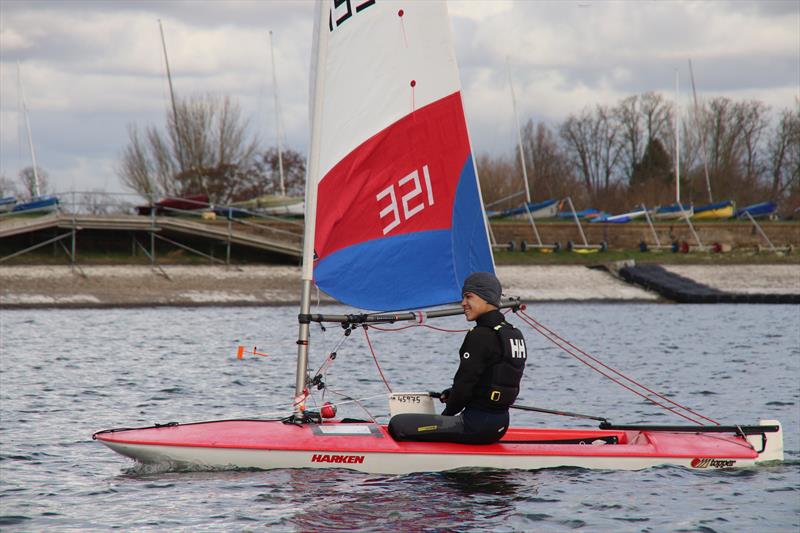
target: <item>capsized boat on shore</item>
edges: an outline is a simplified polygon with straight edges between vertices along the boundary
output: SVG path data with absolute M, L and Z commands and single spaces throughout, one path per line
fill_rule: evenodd
M 653 217 L 657 219 L 674 219 L 686 217 L 691 217 L 693 214 L 693 208 L 691 204 L 685 204 L 675 203 L 658 207 L 653 214 Z
M 305 206 L 303 197 L 297 197 L 278 195 L 265 195 L 247 200 L 232 203 L 230 207 L 248 211 L 252 211 L 261 214 L 272 215 L 303 216 L 305 212 Z
M 173 215 L 193 211 L 206 210 L 210 207 L 208 194 L 204 194 L 189 195 L 181 197 L 165 197 L 158 200 L 149 205 L 136 206 L 135 209 L 138 215 L 147 216 L 152 214 L 161 215 Z
M 38 195 L 25 202 L 16 203 L 10 211 L 15 214 L 38 213 L 48 213 L 57 210 L 60 202 L 58 197 L 53 195 Z
M 529 212 L 531 217 L 535 219 L 553 218 L 557 216 L 560 208 L 560 202 L 556 199 L 550 199 L 539 202 L 524 203 L 520 206 L 500 211 L 496 211 L 487 213 L 488 217 L 493 219 L 498 218 L 518 218 L 527 217 Z
M 607 213 L 594 208 L 587 208 L 573 213 L 571 210 L 567 211 L 559 211 L 557 215 L 559 219 L 565 219 L 570 220 L 576 217 L 583 220 L 593 220 L 607 216 Z
M 17 203 L 16 197 L 12 196 L 0 198 L 0 213 L 11 212 Z
M 437 308 L 460 300 L 463 281 L 471 272 L 495 270 L 462 102 L 445 2 L 397 2 L 361 3 L 362 9 L 350 10 L 350 3 L 318 3 L 315 39 L 312 136 L 306 190 L 306 216 L 294 399 L 283 418 L 268 420 L 228 420 L 101 430 L 92 436 L 116 452 L 144 463 L 164 463 L 181 468 L 347 468 L 376 473 L 402 473 L 475 467 L 526 469 L 566 466 L 609 469 L 635 469 L 667 464 L 699 469 L 735 467 L 782 459 L 782 433 L 779 423 L 724 426 L 638 384 L 647 393 L 636 393 L 676 414 L 680 407 L 694 426 L 614 426 L 605 418 L 519 406 L 531 410 L 600 421 L 601 429 L 510 428 L 499 443 L 483 445 L 394 441 L 384 425 L 374 420 L 337 420 L 332 405 L 310 410 L 312 395 L 326 390 L 325 381 L 338 348 L 333 349 L 315 372 L 308 372 L 309 328 L 314 322 L 342 325 L 344 343 L 351 331 L 380 324 L 424 320 L 461 314 L 461 308 Z M 354 308 L 392 311 L 339 315 L 311 314 L 311 296 L 314 281 L 323 292 Z M 575 358 L 589 357 L 525 314 L 523 304 L 512 300 L 501 305 Z M 429 393 L 396 393 L 390 399 L 390 412 L 433 412 L 433 400 Z M 700 417 L 715 425 L 702 425 Z
M 775 214 L 777 210 L 777 203 L 770 201 L 763 202 L 746 206 L 738 210 L 735 214 L 735 218 L 745 218 L 748 214 L 754 218 L 758 218 L 769 217 Z
M 718 202 L 704 205 L 695 208 L 692 218 L 696 220 L 721 219 L 727 219 L 733 217 L 735 208 L 735 205 L 733 201 L 728 200 L 726 201 Z
M 592 222 L 598 222 L 613 223 L 617 224 L 630 222 L 634 220 L 645 216 L 648 211 L 642 209 L 632 211 L 616 215 L 607 215 L 595 218 Z

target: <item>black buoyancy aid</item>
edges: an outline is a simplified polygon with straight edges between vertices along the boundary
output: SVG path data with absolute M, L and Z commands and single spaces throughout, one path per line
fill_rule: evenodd
M 506 321 L 492 328 L 497 335 L 502 347 L 502 355 L 500 360 L 491 367 L 491 385 L 479 392 L 483 403 L 493 406 L 502 407 L 507 407 L 513 404 L 519 393 L 521 380 L 527 358 L 527 350 L 524 338 L 521 332 Z

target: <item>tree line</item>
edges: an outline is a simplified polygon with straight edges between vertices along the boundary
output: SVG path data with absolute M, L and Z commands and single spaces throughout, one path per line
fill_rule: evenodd
M 592 207 L 612 212 L 623 212 L 643 203 L 649 206 L 675 203 L 676 153 L 680 154 L 677 173 L 680 177 L 681 200 L 699 205 L 714 201 L 735 200 L 738 206 L 773 199 L 788 213 L 800 205 L 800 103 L 794 110 L 784 109 L 775 116 L 764 103 L 756 100 L 737 101 L 724 97 L 716 97 L 692 106 L 679 116 L 676 145 L 676 110 L 674 104 L 659 93 L 649 92 L 621 99 L 615 106 L 588 106 L 555 125 L 528 120 L 521 132 L 525 164 L 534 201 L 570 196 L 578 207 Z M 488 205 L 524 190 L 520 158 L 514 146 L 506 155 L 480 155 L 477 164 L 484 198 Z M 509 205 L 521 202 L 518 197 L 499 203 Z
M 166 126 L 164 130 L 151 126 L 141 129 L 134 124 L 128 125 L 129 143 L 124 149 L 118 169 L 119 177 L 125 186 L 145 197 L 180 197 L 196 194 L 207 194 L 213 203 L 226 204 L 270 194 L 280 194 L 280 167 L 283 167 L 286 195 L 299 196 L 304 193 L 305 159 L 299 152 L 289 149 L 279 152 L 277 147 L 262 149 L 256 136 L 248 133 L 248 121 L 243 116 L 237 103 L 228 96 L 220 98 L 208 95 L 176 99 L 174 110 L 166 114 Z
M 774 113 L 763 102 L 715 97 L 688 108 L 678 122 L 680 144 L 675 146 L 676 110 L 673 102 L 657 92 L 649 92 L 621 99 L 615 106 L 590 105 L 555 125 L 528 120 L 521 133 L 525 164 L 534 201 L 570 196 L 578 208 L 592 207 L 618 213 L 642 203 L 651 206 L 675 202 L 676 152 L 680 153 L 679 171 L 682 201 L 697 205 L 731 199 L 739 205 L 768 200 L 776 201 L 786 213 L 800 206 L 800 105 Z M 176 99 L 175 109 L 166 113 L 165 127 L 128 125 L 129 143 L 123 150 L 117 172 L 125 187 L 147 198 L 207 194 L 213 203 L 225 204 L 280 192 L 278 148 L 261 148 L 236 102 L 229 97 L 194 96 Z M 517 147 L 509 147 L 508 153 L 499 155 L 480 154 L 476 159 L 484 200 L 501 208 L 521 204 L 522 170 Z M 305 156 L 288 148 L 281 152 L 286 193 L 294 197 L 304 194 Z M 20 171 L 19 180 L 23 190 L 31 193 L 33 172 L 30 167 Z M 0 191 L 13 192 L 13 182 L 0 178 Z M 47 188 L 47 172 L 38 171 L 43 191 Z

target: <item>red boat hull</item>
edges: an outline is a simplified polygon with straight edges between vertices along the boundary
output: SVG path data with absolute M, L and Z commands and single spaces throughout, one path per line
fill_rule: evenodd
M 285 424 L 279 421 L 236 420 L 99 432 L 94 437 L 117 452 L 145 463 L 171 463 L 179 467 L 224 468 L 346 468 L 375 473 L 403 473 L 472 468 L 531 469 L 564 466 L 609 469 L 637 469 L 666 464 L 680 465 L 692 468 L 723 468 L 753 465 L 757 462 L 776 458 L 759 454 L 747 440 L 736 435 L 635 431 L 511 428 L 500 442 L 489 445 L 469 445 L 449 443 L 399 442 L 389 435 L 385 425 L 366 423 Z M 782 435 L 771 436 L 773 448 L 780 439 L 782 456 Z

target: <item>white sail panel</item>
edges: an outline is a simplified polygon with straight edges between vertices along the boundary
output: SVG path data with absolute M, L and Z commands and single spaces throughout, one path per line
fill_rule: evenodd
M 365 140 L 411 112 L 461 89 L 445 3 L 436 1 L 352 1 L 328 3 L 330 11 L 328 32 L 318 37 L 328 41 L 326 62 L 324 66 L 325 88 L 322 98 L 322 125 L 320 151 L 320 178 L 324 177 L 333 166 Z

